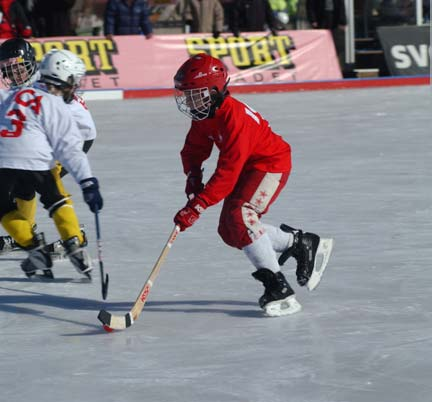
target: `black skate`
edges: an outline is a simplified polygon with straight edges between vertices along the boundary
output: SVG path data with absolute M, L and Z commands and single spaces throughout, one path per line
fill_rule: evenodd
M 34 236 L 33 241 L 34 245 L 29 251 L 28 257 L 21 263 L 21 267 L 27 277 L 31 277 L 35 275 L 38 270 L 40 270 L 43 272 L 43 276 L 49 279 L 53 279 L 54 277 L 51 269 L 53 265 L 49 252 L 45 248 L 46 246 L 43 232 Z
M 317 235 L 313 233 L 303 232 L 282 223 L 280 229 L 288 233 L 292 233 L 294 238 L 292 246 L 283 251 L 280 256 L 278 261 L 281 266 L 292 256 L 296 259 L 297 263 L 296 275 L 298 284 L 301 286 L 307 285 L 308 290 L 314 290 L 319 283 L 322 275 L 327 265 L 333 246 L 333 239 L 322 239 Z M 318 258 L 321 258 L 321 264 L 317 263 Z
M 66 254 L 71 262 L 75 267 L 78 272 L 84 275 L 89 279 L 91 279 L 90 271 L 92 270 L 91 260 L 88 254 L 81 244 L 79 243 L 79 239 L 75 236 L 63 242 L 63 246 L 65 250 Z M 86 242 L 82 244 L 86 244 Z
M 251 274 L 255 279 L 263 283 L 265 290 L 264 294 L 260 297 L 259 302 L 260 307 L 263 309 L 268 316 L 279 316 L 293 314 L 301 310 L 301 306 L 296 299 L 294 292 L 286 280 L 282 272 L 273 273 L 270 269 L 262 268 Z
M 13 238 L 10 236 L 0 236 L 0 254 L 6 253 L 20 248 Z

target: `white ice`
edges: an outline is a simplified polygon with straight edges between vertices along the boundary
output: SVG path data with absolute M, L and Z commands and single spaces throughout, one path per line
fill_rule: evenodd
M 96 317 L 102 307 L 116 314 L 128 313 L 173 227 L 172 216 L 185 203 L 184 180 L 179 155 L 190 122 L 179 113 L 172 98 L 89 102 L 100 134 L 89 154 L 95 175 L 100 179 L 105 206 L 101 214 L 103 260 L 110 277 L 108 300 L 102 302 L 93 217 L 84 203 L 78 187 L 69 176 L 64 181 L 74 197 L 77 212 L 89 238 L 89 249 L 96 262 L 93 283 L 80 283 L 78 274 L 66 260 L 55 266 L 56 281 L 50 283 L 26 280 L 20 269 L 21 251 L 0 256 L 0 369 L 1 401 L 76 402 L 427 402 L 432 401 L 432 252 L 431 235 L 432 205 L 431 184 L 432 158 L 431 89 L 427 87 L 398 87 L 390 88 L 238 96 L 266 117 L 274 129 L 293 145 L 293 169 L 288 185 L 263 221 L 277 225 L 282 222 L 335 239 L 335 249 L 320 286 L 312 293 L 296 285 L 293 262 L 284 269 L 304 308 L 300 314 L 278 318 L 264 318 L 256 302 L 264 289 L 251 275 L 252 268 L 242 253 L 223 244 L 216 232 L 220 204 L 206 211 L 196 225 L 178 237 L 166 259 L 139 320 L 125 331 L 106 334 Z M 37 223 L 51 241 L 56 239 L 54 226 L 40 206 Z M 216 162 L 214 157 L 206 164 L 205 177 L 209 177 Z

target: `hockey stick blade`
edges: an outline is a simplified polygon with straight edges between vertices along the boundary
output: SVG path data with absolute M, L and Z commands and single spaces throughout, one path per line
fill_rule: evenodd
M 105 326 L 112 330 L 123 330 L 131 326 L 134 321 L 132 317 L 131 313 L 128 313 L 123 316 L 114 316 L 110 313 L 105 310 L 100 310 L 98 317 L 99 321 Z
M 123 316 L 117 316 L 112 314 L 105 310 L 100 310 L 98 317 L 99 321 L 103 324 L 104 329 L 108 332 L 115 330 L 123 330 L 129 327 L 137 320 L 143 309 L 154 282 L 159 273 L 161 266 L 167 255 L 180 230 L 179 226 L 176 225 L 170 235 L 169 238 L 164 247 L 149 276 L 141 290 L 131 310 Z

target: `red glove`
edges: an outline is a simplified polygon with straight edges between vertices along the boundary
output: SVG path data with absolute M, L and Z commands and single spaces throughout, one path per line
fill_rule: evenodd
M 202 169 L 196 168 L 190 170 L 187 176 L 185 191 L 188 199 L 194 198 L 197 194 L 198 194 L 204 189 L 204 185 L 202 182 L 203 176 Z
M 198 197 L 194 198 L 187 203 L 185 207 L 178 211 L 174 218 L 174 223 L 179 226 L 181 231 L 183 231 L 192 226 L 199 217 L 201 213 L 205 210 L 207 206 L 203 200 Z

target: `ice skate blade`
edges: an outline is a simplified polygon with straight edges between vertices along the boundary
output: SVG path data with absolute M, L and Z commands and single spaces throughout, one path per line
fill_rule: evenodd
M 80 279 L 85 279 L 91 281 L 92 281 L 91 270 L 85 271 L 86 272 L 80 271 L 78 268 L 77 271 L 78 272 L 82 275 L 84 276 Z
M 54 279 L 54 277 L 53 273 L 51 269 L 45 269 L 44 271 L 43 269 L 43 274 L 42 276 L 46 279 L 50 279 L 50 280 Z
M 314 269 L 310 278 L 306 285 L 309 291 L 313 290 L 317 287 L 321 280 L 321 278 L 327 266 L 333 247 L 333 239 L 327 238 L 329 239 L 321 238 L 317 251 L 316 256 Z M 320 264 L 318 264 L 318 260 L 322 260 Z
M 51 269 L 44 269 L 46 270 L 42 270 L 42 273 L 38 273 L 38 271 L 29 272 L 25 272 L 26 277 L 30 279 L 37 279 L 48 280 L 52 280 L 55 278 Z
M 301 311 L 302 307 L 300 303 L 296 300 L 295 295 L 291 295 L 285 299 L 271 302 L 264 306 L 263 309 L 266 315 L 270 317 L 275 317 L 294 314 Z

